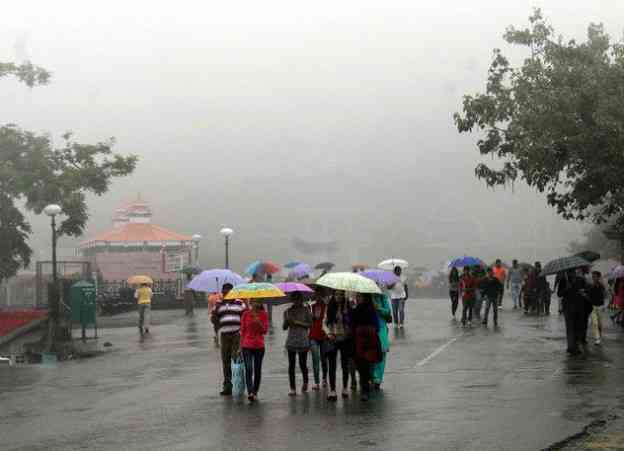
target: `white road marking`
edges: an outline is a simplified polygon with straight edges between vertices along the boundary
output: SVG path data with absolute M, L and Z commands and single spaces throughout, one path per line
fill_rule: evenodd
M 453 343 L 458 340 L 459 337 L 455 337 L 450 340 L 446 343 L 442 345 L 435 350 L 429 355 L 425 358 L 419 362 L 417 364 L 414 368 L 420 367 L 423 366 L 442 352 L 449 346 Z

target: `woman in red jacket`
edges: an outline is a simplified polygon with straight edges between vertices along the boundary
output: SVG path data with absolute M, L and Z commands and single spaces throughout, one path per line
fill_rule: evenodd
M 251 300 L 251 310 L 247 310 L 242 314 L 240 334 L 242 352 L 245 365 L 246 383 L 248 394 L 248 400 L 252 402 L 256 401 L 261 381 L 262 363 L 265 352 L 264 336 L 268 330 L 268 316 L 260 300 Z

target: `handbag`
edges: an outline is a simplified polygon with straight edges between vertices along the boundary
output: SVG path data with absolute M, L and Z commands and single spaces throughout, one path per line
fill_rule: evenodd
M 231 359 L 232 381 L 232 394 L 235 396 L 242 396 L 245 391 L 245 367 L 244 362 L 240 354 Z

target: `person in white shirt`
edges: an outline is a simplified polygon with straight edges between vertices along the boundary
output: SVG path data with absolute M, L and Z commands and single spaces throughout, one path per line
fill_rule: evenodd
M 402 274 L 402 268 L 397 265 L 394 269 L 394 274 L 401 280 L 390 288 L 390 295 L 392 308 L 393 320 L 396 327 L 403 328 L 405 315 L 405 302 L 408 298 L 408 290 L 405 278 Z

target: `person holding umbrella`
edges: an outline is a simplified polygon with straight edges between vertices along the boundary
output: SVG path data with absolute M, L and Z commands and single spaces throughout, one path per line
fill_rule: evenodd
M 358 293 L 358 303 L 352 314 L 352 325 L 355 351 L 354 358 L 360 378 L 361 396 L 361 401 L 368 401 L 371 387 L 373 365 L 382 360 L 382 355 L 380 343 L 378 335 L 379 329 L 378 315 L 373 302 L 373 294 L 369 293 Z
M 390 293 L 392 308 L 392 313 L 394 322 L 397 327 L 402 328 L 404 327 L 405 311 L 405 303 L 408 298 L 408 289 L 405 278 L 402 274 L 402 270 L 401 266 L 395 266 L 393 272 L 401 280 L 394 284 L 390 289 Z
M 389 333 L 387 323 L 392 321 L 391 307 L 386 294 L 373 294 L 373 304 L 377 313 L 378 323 L 378 327 L 377 327 L 382 356 L 380 360 L 372 365 L 372 381 L 376 391 L 380 390 L 383 382 L 385 370 L 387 354 L 389 350 Z
M 449 287 L 449 294 L 451 302 L 451 306 L 452 318 L 454 322 L 456 319 L 456 312 L 458 307 L 460 278 L 458 269 L 455 267 L 453 267 L 450 272 L 448 281 Z
M 461 295 L 463 304 L 462 317 L 461 321 L 463 326 L 472 325 L 473 306 L 475 301 L 477 282 L 477 278 L 473 275 L 472 275 L 469 267 L 465 265 L 460 282 L 460 295 Z
M 153 295 L 152 290 L 147 282 L 145 282 L 136 290 L 134 296 L 137 300 L 139 316 L 139 323 L 138 325 L 141 336 L 145 333 L 149 333 L 151 310 L 151 303 Z
M 251 310 L 246 310 L 242 315 L 240 332 L 242 353 L 245 365 L 245 376 L 249 402 L 252 403 L 256 401 L 261 382 L 262 364 L 265 352 L 264 336 L 268 333 L 268 316 L 262 305 L 262 299 L 250 299 Z
M 562 298 L 562 304 L 565 320 L 567 344 L 567 352 L 572 355 L 576 355 L 580 353 L 578 345 L 582 342 L 581 334 L 584 329 L 583 324 L 585 317 L 585 302 L 587 290 L 587 284 L 585 278 L 578 276 L 575 268 L 571 268 L 566 271 L 558 286 L 558 296 Z
M 294 304 L 284 312 L 284 316 L 283 329 L 288 331 L 286 342 L 286 347 L 288 354 L 288 369 L 290 388 L 289 396 L 296 396 L 296 388 L 295 369 L 297 356 L 299 360 L 299 365 L 303 378 L 302 393 L 308 392 L 308 376 L 307 358 L 310 347 L 309 330 L 312 326 L 313 322 L 312 314 L 309 309 L 303 303 L 303 296 L 301 292 L 293 292 L 290 296 Z
M 217 306 L 213 312 L 214 321 L 217 325 L 219 334 L 221 338 L 221 352 L 224 380 L 223 385 L 223 389 L 220 393 L 221 396 L 232 396 L 232 373 L 231 364 L 232 358 L 238 354 L 240 346 L 240 339 L 241 317 L 245 309 L 245 305 L 238 299 L 229 299 L 228 295 L 233 288 L 233 284 L 227 283 L 222 286 L 223 300 Z
M 337 361 L 338 352 L 340 352 L 340 357 L 342 372 L 342 380 L 343 384 L 342 397 L 346 399 L 349 395 L 348 387 L 350 370 L 349 367 L 349 362 L 352 352 L 352 346 L 350 324 L 350 311 L 346 300 L 344 291 L 336 290 L 329 302 L 327 308 L 327 313 L 324 330 L 327 337 L 327 347 L 328 373 L 330 389 L 327 399 L 334 402 L 337 400 L 336 387 Z
M 326 313 L 326 304 L 322 295 L 317 291 L 314 295 L 315 302 L 312 306 L 312 314 L 313 322 L 309 334 L 311 345 L 311 350 L 313 367 L 314 385 L 312 389 L 317 392 L 320 388 L 321 376 L 322 369 L 322 382 L 324 387 L 327 386 L 327 377 L 328 371 L 327 356 L 325 352 L 325 343 L 327 338 L 323 327 L 323 323 Z

